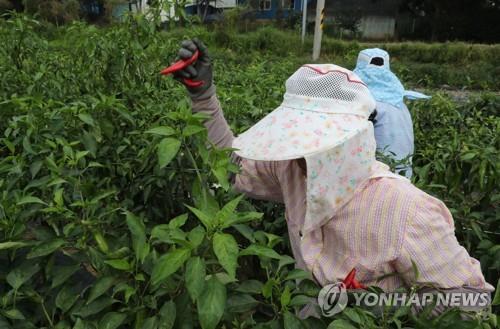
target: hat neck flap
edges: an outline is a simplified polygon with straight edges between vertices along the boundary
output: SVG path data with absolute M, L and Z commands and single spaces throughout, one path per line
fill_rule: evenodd
M 395 74 L 386 68 L 373 65 L 368 65 L 362 68 L 357 68 L 353 71 L 365 82 L 376 101 L 387 103 L 397 107 L 401 107 L 403 103 L 403 99 L 405 94 L 405 90 L 402 84 Z
M 363 188 L 370 178 L 386 176 L 392 176 L 387 166 L 376 161 L 375 156 L 376 146 L 374 136 L 373 127 L 370 123 L 365 129 L 330 150 L 306 157 L 307 169 L 307 203 L 306 214 L 302 232 L 306 234 L 322 226 L 335 215 L 337 211 L 354 197 Z

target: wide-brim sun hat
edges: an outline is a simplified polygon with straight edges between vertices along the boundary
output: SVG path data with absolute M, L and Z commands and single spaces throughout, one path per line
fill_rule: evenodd
M 372 123 L 367 120 L 375 108 L 376 104 L 367 87 L 353 72 L 339 66 L 331 64 L 312 64 L 301 66 L 286 82 L 286 91 L 281 105 L 235 139 L 232 146 L 236 149 L 236 154 L 247 159 L 267 161 L 276 161 L 296 159 L 306 157 L 333 148 L 367 128 Z

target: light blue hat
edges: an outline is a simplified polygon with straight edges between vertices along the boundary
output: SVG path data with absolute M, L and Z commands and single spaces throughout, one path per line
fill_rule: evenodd
M 373 96 L 377 101 L 387 103 L 397 107 L 401 106 L 405 97 L 412 100 L 419 99 L 427 99 L 431 97 L 415 91 L 405 90 L 403 85 L 394 73 L 390 69 L 390 58 L 388 53 L 384 50 L 377 48 L 372 48 L 370 49 L 365 49 L 359 53 L 356 67 L 354 71 L 368 87 Z M 381 66 L 373 64 L 372 63 L 373 58 L 381 58 L 383 62 Z

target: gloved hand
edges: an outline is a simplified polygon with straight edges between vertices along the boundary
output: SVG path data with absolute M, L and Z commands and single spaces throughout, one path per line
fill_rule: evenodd
M 195 39 L 191 40 L 184 40 L 181 44 L 181 48 L 178 54 L 179 58 L 184 60 L 192 57 L 196 50 L 199 50 L 199 56 L 197 61 L 183 69 L 174 73 L 174 78 L 185 85 L 192 100 L 201 100 L 209 98 L 215 94 L 215 87 L 213 83 L 213 77 L 211 61 L 210 57 L 209 57 L 207 48 L 199 39 Z M 190 87 L 183 82 L 184 78 L 190 79 L 194 81 L 203 81 L 202 85 L 198 87 Z

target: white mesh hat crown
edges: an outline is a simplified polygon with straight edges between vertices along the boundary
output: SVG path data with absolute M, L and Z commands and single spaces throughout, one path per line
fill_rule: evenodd
M 333 64 L 322 64 L 320 65 L 305 65 L 298 69 L 286 82 L 286 91 L 282 104 L 276 109 L 234 140 L 233 145 L 238 155 L 249 159 L 271 161 L 287 160 L 305 157 L 331 148 L 354 136 L 369 124 L 368 118 L 375 107 L 375 102 L 365 85 L 353 72 Z
M 299 96 L 325 99 L 329 102 L 351 102 L 362 101 L 366 96 L 366 85 L 352 72 L 346 69 L 332 65 L 304 65 L 289 78 L 286 82 L 286 93 L 290 95 L 295 95 Z M 354 106 L 359 105 L 350 103 L 349 106 Z

